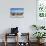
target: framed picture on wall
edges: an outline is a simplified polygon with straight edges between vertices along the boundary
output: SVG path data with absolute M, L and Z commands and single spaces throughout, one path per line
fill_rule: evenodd
M 23 17 L 24 12 L 24 8 L 10 8 L 10 16 L 13 17 Z

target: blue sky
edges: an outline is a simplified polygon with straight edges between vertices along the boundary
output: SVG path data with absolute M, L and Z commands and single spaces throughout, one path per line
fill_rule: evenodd
M 11 7 L 10 12 L 14 12 L 18 13 L 19 11 L 19 13 L 24 12 L 24 8 L 12 8 Z

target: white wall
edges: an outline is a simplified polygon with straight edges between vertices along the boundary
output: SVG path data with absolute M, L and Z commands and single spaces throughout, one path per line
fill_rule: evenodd
M 10 30 L 7 31 L 8 28 L 14 27 L 18 26 L 19 28 L 19 32 L 29 32 L 31 37 L 32 35 L 32 29 L 29 27 L 33 24 L 36 24 L 36 0 L 1 0 L 0 3 L 0 34 L 2 34 L 9 31 Z M 19 7 L 20 7 L 24 8 L 24 18 L 11 18 L 10 16 L 10 12 L 9 12 L 11 7 L 16 7 L 14 8 Z

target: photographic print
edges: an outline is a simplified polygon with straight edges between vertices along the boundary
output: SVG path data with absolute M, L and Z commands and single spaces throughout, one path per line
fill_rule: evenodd
M 24 13 L 24 8 L 10 8 L 10 15 L 13 17 L 22 17 Z

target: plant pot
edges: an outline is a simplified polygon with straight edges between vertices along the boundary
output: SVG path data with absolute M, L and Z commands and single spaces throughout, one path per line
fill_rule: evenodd
M 44 40 L 46 39 L 40 39 L 40 43 L 44 43 Z
M 40 43 L 40 39 L 37 39 L 37 43 Z
M 36 41 L 40 44 L 43 43 L 45 39 L 39 39 Z
M 40 39 L 37 39 L 37 46 L 40 46 Z

